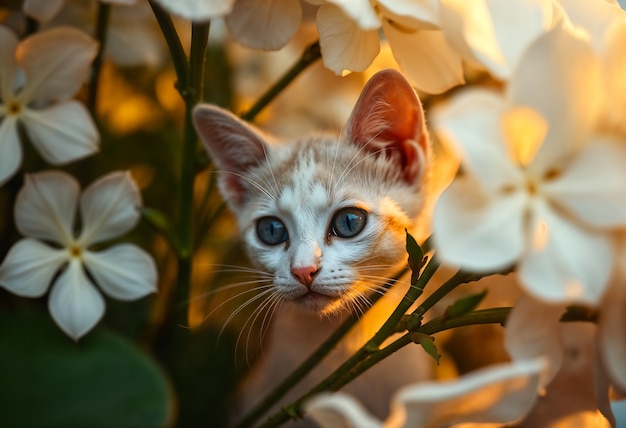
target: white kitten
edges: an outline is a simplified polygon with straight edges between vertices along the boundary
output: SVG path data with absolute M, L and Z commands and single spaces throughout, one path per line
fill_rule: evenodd
M 235 214 L 248 255 L 255 266 L 273 276 L 273 298 L 286 302 L 275 317 L 270 343 L 242 391 L 240 403 L 243 411 L 251 407 L 288 374 L 338 326 L 345 311 L 362 309 L 370 295 L 377 290 L 406 263 L 405 230 L 416 232 L 425 197 L 424 184 L 430 149 L 421 106 L 412 88 L 398 72 L 386 70 L 375 75 L 364 88 L 341 137 L 317 136 L 304 138 L 284 144 L 278 144 L 225 110 L 202 104 L 193 111 L 196 127 L 219 173 L 220 190 Z M 371 411 L 381 417 L 385 416 L 390 395 L 401 385 L 423 379 L 431 375 L 430 363 L 419 346 L 408 346 L 369 371 L 346 388 L 359 397 Z M 337 366 L 380 326 L 404 292 L 391 289 L 387 302 L 380 302 L 348 343 L 341 346 L 290 395 L 289 400 L 304 392 Z

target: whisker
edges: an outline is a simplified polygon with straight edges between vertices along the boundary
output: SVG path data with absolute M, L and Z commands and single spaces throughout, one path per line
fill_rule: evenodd
M 255 280 L 244 281 L 231 284 L 219 287 L 219 288 L 201 293 L 188 300 L 188 304 L 189 303 L 195 302 L 201 299 L 205 299 L 216 294 L 220 292 L 224 292 L 235 289 L 241 287 L 247 286 L 267 283 L 269 281 L 266 279 L 253 279 Z M 250 291 L 253 291 L 259 288 L 263 288 L 268 285 L 263 285 L 260 287 L 251 288 Z
M 246 181 L 250 184 L 257 188 L 260 191 L 266 196 L 273 201 L 275 201 L 275 196 L 273 195 L 269 192 L 262 186 L 258 183 L 250 178 L 242 174 L 233 171 L 229 171 L 221 170 L 215 172 L 219 173 L 230 174 L 238 177 Z
M 213 313 L 220 309 L 223 306 L 234 300 L 235 300 L 247 294 L 252 293 L 259 292 L 257 291 L 262 290 L 260 294 L 264 294 L 271 290 L 274 284 L 268 284 L 266 285 L 245 290 L 244 290 L 230 297 L 222 302 L 214 308 L 204 317 L 203 322 L 207 321 Z M 252 298 L 254 299 L 254 295 Z M 229 316 L 229 320 L 231 319 Z
M 250 364 L 248 357 L 248 353 L 249 343 L 251 335 L 253 328 L 252 328 L 258 318 L 264 310 L 273 300 L 276 296 L 276 293 L 272 291 L 268 296 L 263 296 L 263 301 L 255 308 L 246 321 L 242 327 L 236 341 L 235 349 L 238 349 L 239 344 L 243 336 L 244 332 L 249 325 L 245 348 L 246 362 L 249 366 Z
M 223 325 L 218 336 L 218 340 L 219 339 L 227 326 L 241 311 L 257 300 L 266 298 L 268 293 L 269 294 L 276 292 L 270 287 L 267 288 L 260 293 L 252 297 L 247 300 L 231 313 L 226 320 Z
M 259 316 L 264 313 L 258 332 L 256 353 L 263 352 L 263 345 L 265 336 L 269 329 L 271 324 L 270 320 L 271 320 L 276 309 L 282 302 L 282 298 L 277 292 L 268 297 L 268 298 L 260 307 L 255 310 L 256 314 L 253 319 L 249 329 L 246 341 L 246 361 L 249 367 L 250 365 L 248 358 L 250 354 L 249 349 L 249 344 L 252 332 L 252 326 L 256 323 Z
M 206 267 L 214 267 L 223 268 L 218 270 L 214 270 L 213 272 L 218 273 L 252 273 L 257 274 L 261 276 L 273 276 L 272 274 L 262 270 L 244 266 L 223 264 L 201 264 L 201 266 Z
M 279 192 L 280 187 L 277 182 L 270 163 L 268 154 L 266 150 L 266 148 L 263 144 L 263 153 L 265 158 L 266 164 L 268 168 L 274 184 L 273 190 L 275 195 L 277 195 L 281 192 Z

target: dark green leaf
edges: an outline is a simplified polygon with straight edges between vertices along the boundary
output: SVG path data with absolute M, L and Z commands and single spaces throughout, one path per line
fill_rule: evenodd
M 141 211 L 142 216 L 147 220 L 149 224 L 159 231 L 164 233 L 169 234 L 170 228 L 169 220 L 164 213 L 154 208 L 147 207 L 143 207 Z
M 171 394 L 166 379 L 158 367 L 134 345 L 108 331 L 98 328 L 76 343 L 61 332 L 45 314 L 25 313 L 0 313 L 0 377 L 3 387 L 0 394 L 0 411 L 2 426 L 39 427 L 154 427 L 165 426 L 170 422 L 172 407 Z
M 466 296 L 458 300 L 451 305 L 447 307 L 443 315 L 443 321 L 450 319 L 460 317 L 469 313 L 473 311 L 483 300 L 487 294 L 487 290 L 484 290 L 483 292 Z
M 406 250 L 408 254 L 408 264 L 412 272 L 411 279 L 411 284 L 415 284 L 419 276 L 419 272 L 424 265 L 425 264 L 425 260 L 423 251 L 419 245 L 410 233 L 406 230 Z
M 438 353 L 438 349 L 434 343 L 434 338 L 424 334 L 420 333 L 412 333 L 411 338 L 414 342 L 422 346 L 425 352 L 429 355 L 435 360 L 438 365 L 440 360 L 441 355 Z

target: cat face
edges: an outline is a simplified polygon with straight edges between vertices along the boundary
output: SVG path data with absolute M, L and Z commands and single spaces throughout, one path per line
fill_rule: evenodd
M 260 269 L 272 275 L 274 296 L 295 302 L 316 313 L 327 314 L 347 308 L 357 309 L 366 303 L 364 296 L 381 287 L 406 259 L 404 248 L 405 230 L 412 230 L 423 203 L 423 178 L 427 161 L 428 143 L 420 104 L 408 83 L 397 72 L 385 71 L 373 77 L 366 86 L 341 137 L 322 136 L 305 138 L 285 144 L 272 143 L 258 131 L 226 111 L 212 106 L 198 106 L 194 112 L 196 126 L 220 174 L 220 189 L 235 215 L 250 259 Z

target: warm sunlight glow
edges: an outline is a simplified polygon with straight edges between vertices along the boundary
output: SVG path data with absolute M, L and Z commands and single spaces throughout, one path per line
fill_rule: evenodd
M 509 110 L 503 114 L 502 121 L 503 132 L 506 140 L 509 145 L 509 150 L 511 157 L 517 161 L 521 166 L 526 166 L 531 162 L 540 146 L 543 142 L 546 135 L 548 126 L 546 121 L 535 111 L 530 108 L 524 107 L 518 107 Z

